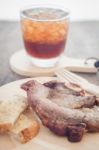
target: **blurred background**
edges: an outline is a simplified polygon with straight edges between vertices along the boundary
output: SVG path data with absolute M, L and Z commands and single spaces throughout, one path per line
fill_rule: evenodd
M 20 49 L 24 47 L 23 45 L 21 32 L 20 27 L 20 22 L 19 24 L 20 16 L 20 9 L 24 8 L 25 6 L 29 6 L 35 4 L 56 4 L 64 7 L 70 10 L 71 14 L 70 15 L 70 20 L 71 20 L 69 32 L 68 39 L 66 47 L 66 55 L 70 56 L 71 57 L 82 58 L 95 56 L 93 57 L 99 57 L 99 50 L 98 52 L 99 46 L 99 0 L 0 0 L 0 26 L 3 36 L 2 34 L 1 38 L 4 36 L 4 32 L 8 32 L 6 33 L 6 38 L 8 41 L 8 45 L 10 45 L 10 49 L 9 47 L 11 53 L 16 50 L 16 49 Z M 11 45 L 9 44 L 11 40 L 8 38 L 13 39 L 13 45 L 11 41 Z M 5 51 L 5 45 L 3 45 L 4 49 Z M 14 45 L 14 49 L 13 47 Z
M 21 8 L 27 5 L 30 5 L 36 3 L 52 3 L 62 5 L 67 8 L 70 9 L 71 13 L 71 20 L 73 21 L 77 21 L 81 20 L 79 21 L 88 20 L 99 20 L 99 0 L 0 0 L 0 19 L 5 20 L 19 20 L 19 13 L 18 13 L 20 9 Z
M 12 72 L 9 66 L 9 60 L 12 55 L 13 54 L 21 49 L 25 49 L 23 44 L 21 30 L 19 20 L 19 12 L 21 8 L 23 8 L 28 5 L 31 5 L 39 3 L 39 4 L 43 3 L 46 4 L 50 3 L 53 4 L 62 5 L 67 8 L 71 11 L 71 19 L 68 37 L 65 54 L 70 57 L 77 58 L 83 58 L 85 59 L 89 57 L 95 57 L 99 58 L 99 0 L 0 0 L 0 79 L 1 77 L 0 82 L 1 85 L 10 81 L 22 78 L 22 77 L 17 75 Z M 92 76 L 88 76 L 88 80 L 92 81 Z M 98 83 L 94 77 L 93 81 L 94 83 Z M 85 74 L 84 77 L 86 77 Z

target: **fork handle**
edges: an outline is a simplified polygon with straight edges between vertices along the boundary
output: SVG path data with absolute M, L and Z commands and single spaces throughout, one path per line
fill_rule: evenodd
M 87 84 L 85 84 L 82 86 L 81 87 L 88 92 L 97 96 L 98 98 L 99 96 L 99 86 L 89 83 Z

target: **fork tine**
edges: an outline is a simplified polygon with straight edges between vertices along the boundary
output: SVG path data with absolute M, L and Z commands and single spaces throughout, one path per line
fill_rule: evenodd
M 66 75 L 65 77 L 64 74 L 60 72 L 57 72 L 55 73 L 61 81 L 64 81 L 68 83 L 69 81 L 70 83 L 70 77 L 69 79 Z
M 60 78 L 60 79 L 65 81 L 66 82 L 77 83 L 77 81 L 76 80 L 72 80 L 74 79 L 72 78 L 67 74 L 63 72 L 63 70 L 59 71 L 55 74 Z
M 81 81 L 86 81 L 86 80 L 79 76 L 71 72 L 66 70 L 67 69 L 63 69 L 64 71 L 65 72 L 66 72 L 71 76 L 80 82 Z
M 62 69 L 61 72 L 65 72 L 66 73 L 71 77 L 74 79 L 75 79 L 75 81 L 81 82 L 81 81 L 85 82 L 83 81 L 87 81 L 86 80 L 79 76 L 71 72 L 66 70 L 67 69 Z
M 69 78 L 70 78 L 71 83 L 72 82 L 75 82 L 76 83 L 80 81 L 72 75 L 71 76 L 71 72 L 70 74 L 66 71 L 64 69 L 62 73 L 65 75 L 63 76 L 65 76 Z
M 76 83 L 79 81 L 77 80 L 73 77 L 68 74 L 68 72 L 67 72 L 63 69 L 62 69 L 58 71 L 57 70 L 56 74 L 60 79 L 65 78 L 63 79 L 69 82 Z
M 56 72 L 58 73 L 55 74 L 61 79 L 65 78 L 64 79 L 66 83 L 66 81 L 73 83 L 78 83 L 78 84 L 83 81 L 83 82 L 86 81 L 86 80 L 80 77 L 73 73 L 66 70 L 66 69 L 62 69 Z M 61 77 L 59 77 L 59 76 L 60 76 Z

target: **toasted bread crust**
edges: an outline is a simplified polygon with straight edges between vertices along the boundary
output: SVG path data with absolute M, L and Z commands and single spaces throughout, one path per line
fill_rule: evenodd
M 10 131 L 10 130 L 12 126 L 12 124 L 10 123 L 6 123 L 4 124 L 0 124 L 0 134 Z
M 5 133 L 11 130 L 11 129 L 15 123 L 22 112 L 24 112 L 27 107 L 27 102 L 25 97 L 21 96 L 13 96 L 13 99 L 9 99 L 5 100 L 7 99 L 1 100 L 0 98 L 0 133 Z
M 32 138 L 36 136 L 39 131 L 40 127 L 39 123 L 35 121 L 36 122 L 32 122 L 34 123 L 29 127 L 22 130 L 19 134 L 19 136 L 21 143 L 25 143 L 32 139 Z

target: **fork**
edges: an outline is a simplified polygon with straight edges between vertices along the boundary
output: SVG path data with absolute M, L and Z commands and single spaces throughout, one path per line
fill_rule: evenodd
M 71 83 L 79 85 L 79 86 L 88 92 L 97 96 L 98 98 L 99 96 L 99 86 L 95 85 L 91 83 L 85 79 L 71 72 L 66 70 L 67 69 L 60 69 L 62 70 L 58 70 L 55 74 L 60 80 L 68 83 Z

